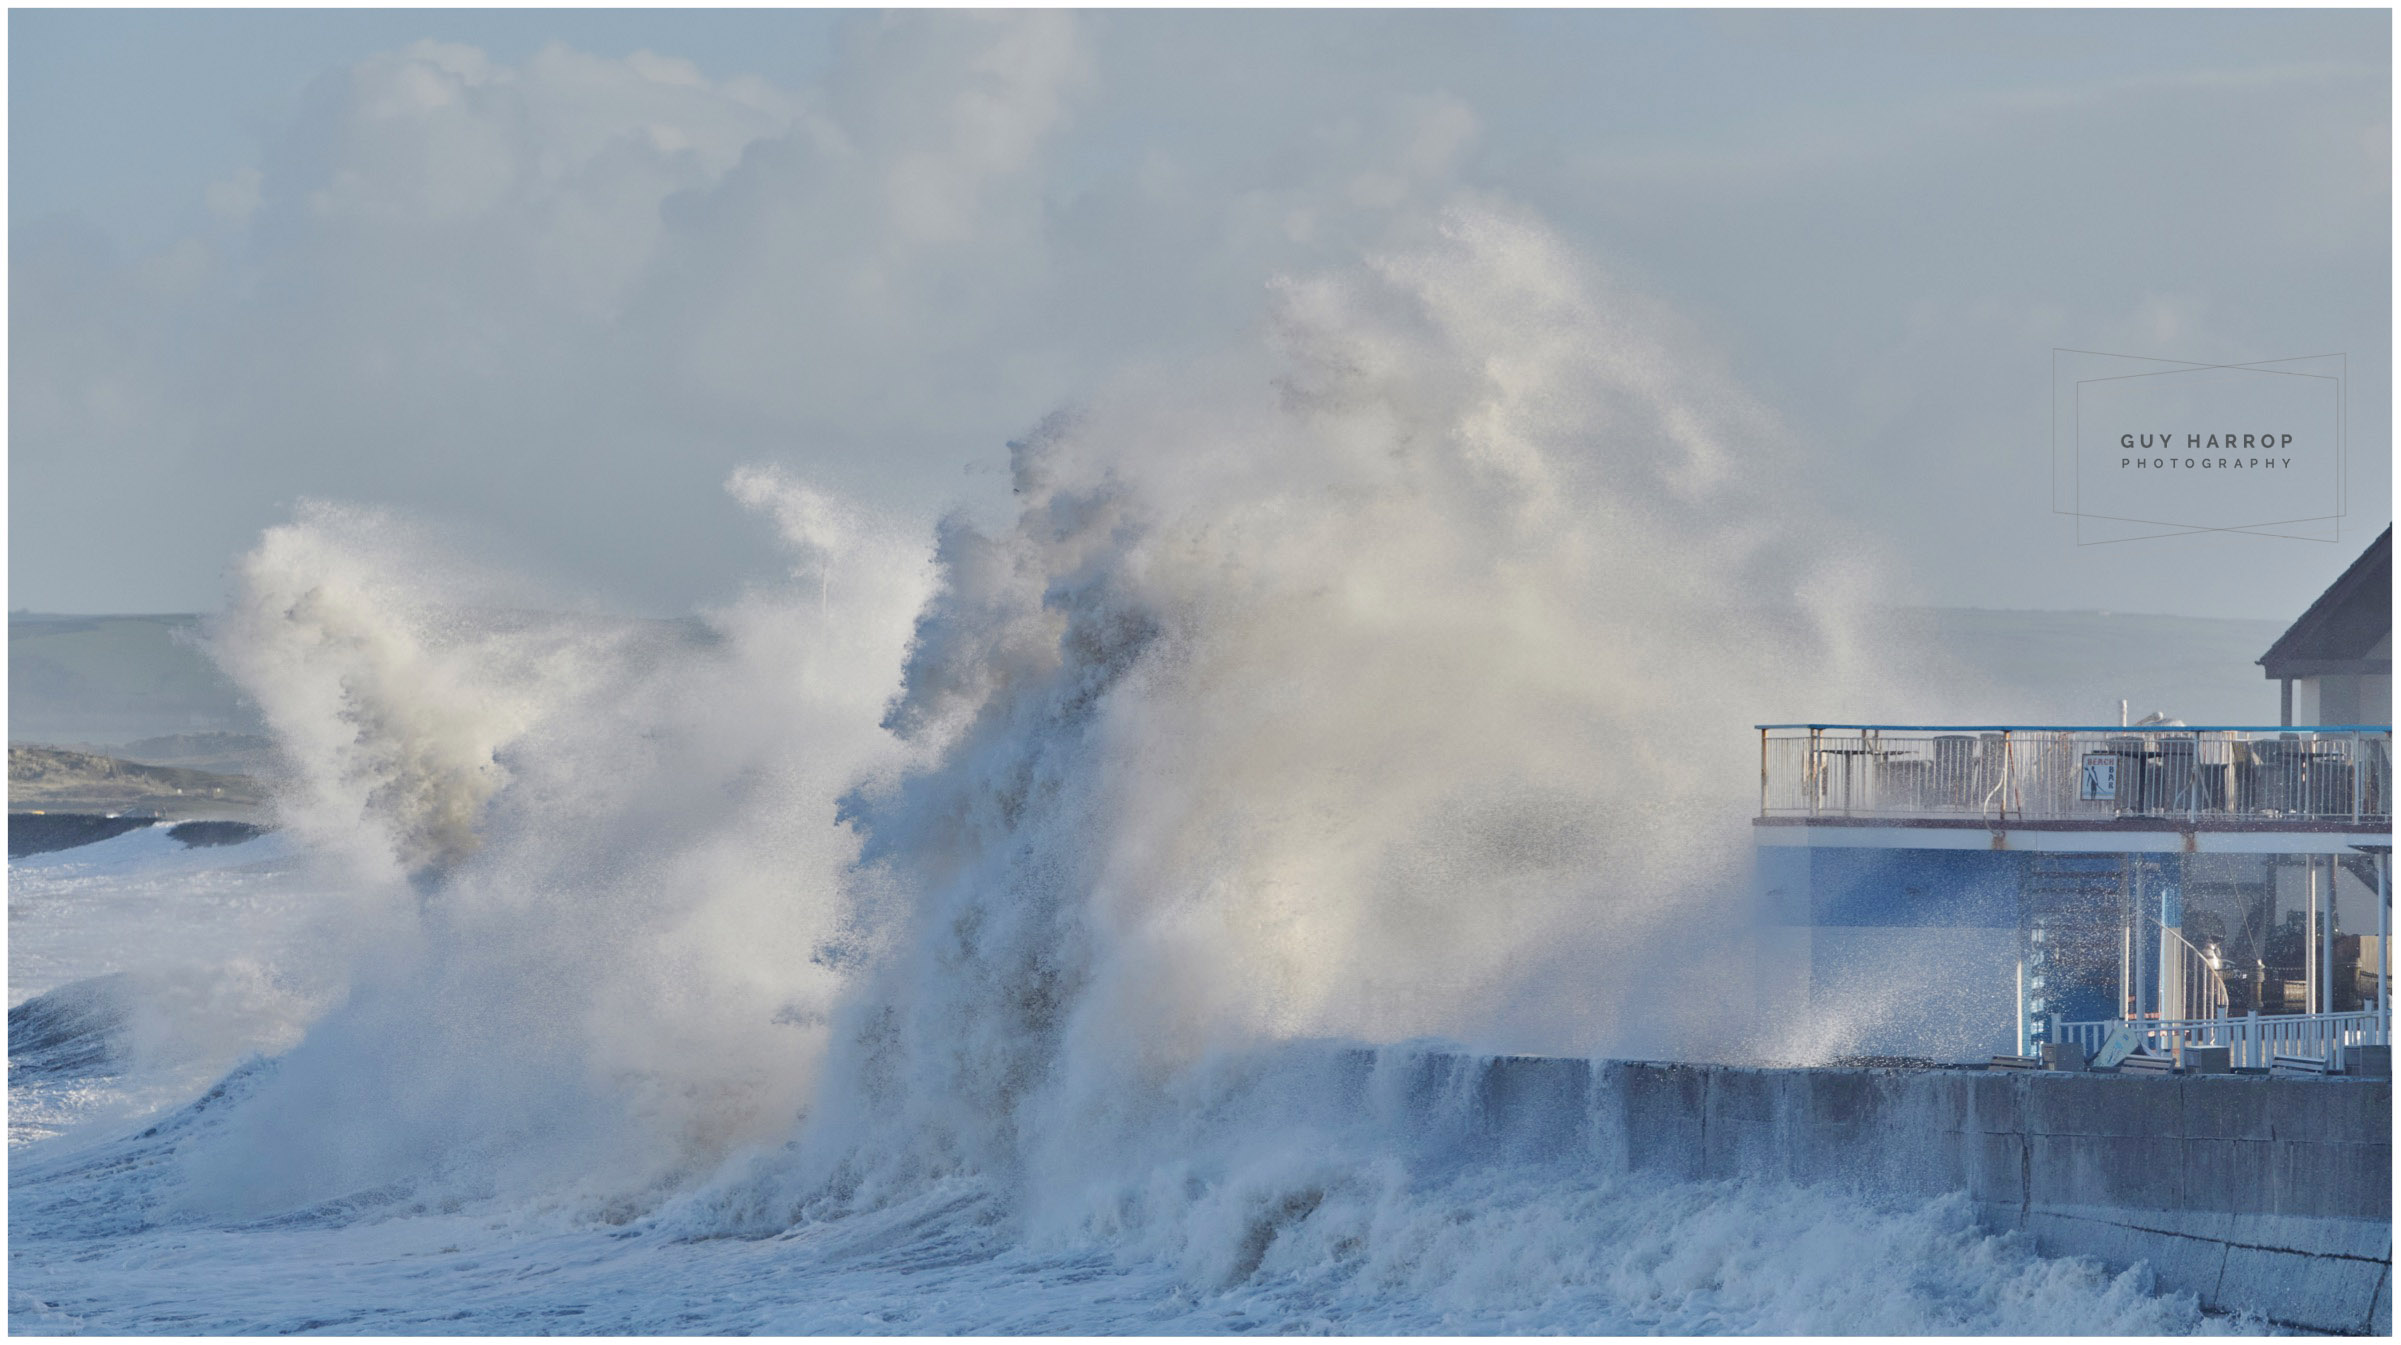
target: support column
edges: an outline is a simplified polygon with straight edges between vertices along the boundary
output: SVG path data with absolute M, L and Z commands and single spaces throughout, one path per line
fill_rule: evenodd
M 2330 854 L 2326 857 L 2327 879 L 2325 906 L 2321 921 L 2320 978 L 2323 984 L 2321 1013 L 2334 1013 L 2336 976 L 2335 972 L 2334 941 L 2337 922 L 2336 909 L 2339 881 L 2338 860 Z
M 2121 1019 L 2129 1020 L 2136 1016 L 2137 1002 L 2135 980 L 2134 905 L 2131 858 L 2121 860 L 2120 914 L 2121 918 L 2121 962 L 2118 1007 Z
M 2025 959 L 2022 953 L 2017 967 L 2016 984 L 2016 1013 L 2015 1054 L 2022 1057 L 2029 1054 L 2029 1040 L 2027 1012 L 2027 971 Z
M 2320 973 L 2318 962 L 2319 939 L 2318 934 L 2319 918 L 2317 885 L 2318 871 L 2314 856 L 2305 858 L 2305 919 L 2304 932 L 2305 1012 L 2318 1013 Z
M 2389 947 L 2388 883 L 2387 870 L 2389 854 L 2380 853 L 2375 856 L 2377 876 L 2377 977 L 2375 1006 L 2378 1016 L 2378 1042 L 2389 1043 L 2389 1022 L 2390 1004 L 2389 981 L 2391 961 Z
M 2134 1005 L 2132 974 L 2133 947 L 2132 942 L 2132 930 L 2126 903 L 2121 901 L 2121 965 L 2117 1008 L 2121 1019 L 2132 1018 Z
M 2150 959 L 2145 948 L 2141 928 L 2148 920 L 2143 889 L 2144 870 L 2140 860 L 2130 857 L 2128 861 L 2130 898 L 2129 907 L 2129 921 L 2132 934 L 2132 953 L 2131 960 L 2133 975 L 2132 1016 L 2139 1019 L 2147 1012 L 2150 1000 Z
M 2159 925 L 2157 986 L 2158 1016 L 2161 1021 L 2184 1016 L 2183 962 L 2180 944 L 2181 909 L 2180 884 L 2162 879 L 2158 893 L 2158 921 Z

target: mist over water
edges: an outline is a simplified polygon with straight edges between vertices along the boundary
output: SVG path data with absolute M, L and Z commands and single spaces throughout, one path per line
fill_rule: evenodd
M 1772 416 L 1532 220 L 1475 202 L 1351 270 L 1280 282 L 1263 346 L 1199 367 L 1135 372 L 1011 446 L 1016 516 L 996 526 L 886 518 L 763 468 L 729 484 L 787 543 L 791 573 L 683 624 L 565 618 L 396 518 L 311 505 L 246 556 L 211 647 L 280 738 L 282 822 L 332 892 L 303 947 L 343 983 L 317 1017 L 148 1144 L 138 1180 L 37 1163 L 14 1208 L 74 1239 L 109 1201 L 134 1228 L 315 1228 L 341 1264 L 372 1267 L 429 1228 L 503 1258 L 552 1238 L 632 1279 L 740 1274 L 689 1249 L 735 1234 L 865 1303 L 866 1317 L 793 1315 L 736 1286 L 716 1323 L 789 1330 L 1439 1329 L 1992 1330 L 2190 1328 L 2191 1306 L 1973 1232 L 1961 1208 L 1881 1208 L 1852 1195 L 1633 1181 L 1558 1154 L 1484 1153 L 1389 1087 L 1360 1103 L 1336 1084 L 1337 1043 L 1443 1038 L 1476 1050 L 1598 1055 L 1792 1055 L 1748 998 L 1746 865 L 1758 722 L 1912 705 L 1858 612 L 1886 586 L 1875 558 L 1827 542 Z M 574 1329 L 690 1329 L 625 1302 Z M 1838 1229 L 1855 1244 L 1833 1259 L 1805 1245 Z M 353 1329 L 461 1329 L 373 1316 Z M 1054 1321 L 1009 1304 L 1069 1302 Z M 484 1314 L 463 1329 L 528 1329 Z

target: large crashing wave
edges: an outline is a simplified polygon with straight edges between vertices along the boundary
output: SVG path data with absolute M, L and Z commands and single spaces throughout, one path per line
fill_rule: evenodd
M 1857 573 L 1784 520 L 1798 487 L 1765 415 L 1615 314 L 1616 300 L 1539 228 L 1493 211 L 1460 211 L 1431 242 L 1344 275 L 1283 285 L 1269 360 L 1158 378 L 1055 418 L 1015 448 L 1016 524 L 991 535 L 954 520 L 940 536 L 943 587 L 919 622 L 903 692 L 885 722 L 933 758 L 891 788 L 863 788 L 846 806 L 868 838 L 862 862 L 908 896 L 884 958 L 847 1004 L 832 1077 L 805 1147 L 853 1181 L 1030 1169 L 1029 1190 L 1058 1191 L 1116 1128 L 1147 1134 L 1164 1081 L 1212 1054 L 1292 1037 L 1448 1038 L 1549 1051 L 1724 1049 L 1751 1027 L 1739 943 L 1739 862 L 1755 716 L 1873 694 L 1848 633 Z
M 932 577 L 923 541 L 765 471 L 740 478 L 736 492 L 774 517 L 795 557 L 795 581 L 681 623 L 627 623 L 535 613 L 518 586 L 475 570 L 423 533 L 371 512 L 316 506 L 269 535 L 241 565 L 238 596 L 215 636 L 217 655 L 259 704 L 292 763 L 279 804 L 284 824 L 344 868 L 355 968 L 347 1002 L 316 1024 L 234 1119 L 188 1153 L 174 1203 L 196 1214 L 260 1213 L 399 1184 L 435 1199 L 526 1192 L 622 1216 L 737 1147 L 780 1137 L 808 1099 L 829 1018 L 859 944 L 853 834 L 835 824 L 834 799 L 908 756 L 877 724 Z
M 352 860 L 391 925 L 351 1002 L 282 1063 L 283 1117 L 254 1138 L 278 1175 L 260 1183 L 234 1158 L 212 1186 L 252 1204 L 444 1170 L 566 1172 L 636 1204 L 803 1113 L 807 1160 L 896 1181 L 1043 1165 L 1045 1148 L 1082 1153 L 1093 1115 L 1135 1127 L 1163 1081 L 1215 1054 L 1291 1037 L 1446 1038 L 1552 1052 L 1721 1050 L 1750 1028 L 1739 942 L 1741 818 L 1754 718 L 1874 695 L 1849 628 L 1862 570 L 1812 540 L 1773 422 L 1697 359 L 1643 333 L 1640 303 L 1610 290 L 1538 226 L 1490 208 L 1460 208 L 1436 234 L 1348 273 L 1281 283 L 1265 350 L 1129 381 L 1016 444 L 1014 526 L 941 525 L 931 568 L 911 531 L 766 472 L 739 476 L 735 493 L 776 517 L 796 555 L 794 583 L 709 615 L 704 638 L 512 614 L 510 593 L 386 518 L 322 507 L 273 532 L 250 558 L 217 645 L 293 759 L 287 821 Z
M 1796 1268 L 1732 1228 L 1878 1220 L 1865 1206 L 1617 1181 L 1569 1151 L 1518 1152 L 1444 1127 L 1455 1106 L 1361 1102 L 1328 1042 L 1444 1037 L 1473 1049 L 1665 1054 L 1771 1049 L 1748 998 L 1740 878 L 1755 720 L 1881 701 L 1854 612 L 1872 571 L 1818 541 L 1773 421 L 1532 222 L 1469 205 L 1426 237 L 1345 273 L 1282 283 L 1264 349 L 1127 380 L 1014 445 L 1015 519 L 991 529 L 954 516 L 928 535 L 764 470 L 737 476 L 734 495 L 772 517 L 794 555 L 792 580 L 681 624 L 564 619 L 383 515 L 314 506 L 248 556 L 215 648 L 282 738 L 285 822 L 343 869 L 353 954 L 347 998 L 174 1139 L 153 1216 L 223 1223 L 305 1209 L 324 1222 L 463 1210 L 700 1237 L 844 1227 L 925 1265 L 1005 1262 L 1094 1247 L 1298 1322 L 1456 1328 L 1839 1326 L 1819 1311 L 1785 1312 L 1770 1285 Z M 2130 1282 L 2038 1272 L 2025 1254 L 1978 1242 L 1953 1209 L 1874 1224 L 1902 1241 L 1929 1230 L 2006 1263 L 1965 1293 L 2015 1295 L 2048 1285 L 2124 1325 L 2172 1326 Z M 1873 1329 L 1988 1329 L 2050 1320 L 1907 1282 L 1892 1288 Z M 1056 1327 L 1185 1321 L 1165 1309 Z

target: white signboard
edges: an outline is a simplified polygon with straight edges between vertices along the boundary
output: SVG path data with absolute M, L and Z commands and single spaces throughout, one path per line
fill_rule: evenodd
M 2087 801 L 2114 800 L 2116 795 L 2117 756 L 2112 752 L 2085 755 L 2082 760 L 2080 798 Z
M 2120 1023 L 2113 1029 L 2100 1050 L 2090 1062 L 2092 1068 L 2104 1070 L 2114 1068 L 2135 1052 L 2143 1036 L 2132 1024 Z

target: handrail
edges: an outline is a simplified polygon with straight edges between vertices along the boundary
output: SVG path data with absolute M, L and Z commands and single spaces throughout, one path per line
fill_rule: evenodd
M 2322 1014 L 2249 1014 L 2202 1019 L 2112 1019 L 2069 1021 L 2052 1018 L 2050 1039 L 2082 1045 L 2088 1053 L 2096 1053 L 2112 1033 L 2131 1026 L 2147 1048 L 2170 1052 L 2177 1047 L 2222 1046 L 2230 1048 L 2231 1065 L 2265 1070 L 2277 1054 L 2301 1054 L 2330 1059 L 2342 1045 L 2389 1045 L 2393 1034 L 2389 1011 L 2366 1010 Z
M 2284 734 L 2392 733 L 2392 724 L 2326 725 L 2191 725 L 2184 724 L 2086 725 L 2021 724 L 1963 725 L 1854 724 L 1850 723 L 1772 723 L 1753 725 L 1755 731 L 1780 730 L 1838 730 L 1947 733 L 1976 732 L 2105 732 L 2115 734 L 2148 733 L 2229 732 Z
M 1761 816 L 1879 818 L 2097 821 L 2174 818 L 2193 826 L 2236 820 L 2319 820 L 2379 826 L 2393 812 L 2391 730 L 2385 726 L 2310 726 L 2242 728 L 2183 726 L 2018 727 L 1851 725 L 1761 725 Z
M 2211 992 L 2208 997 L 2213 1012 L 2194 1021 L 2206 1021 L 2224 1016 L 2216 1011 L 2231 1008 L 2231 995 L 2221 971 L 2209 961 L 2207 954 L 2184 936 L 2181 930 L 2166 924 L 2157 917 L 2146 912 L 2144 916 L 2151 927 L 2171 936 L 2182 946 L 2183 954 L 2206 973 Z

